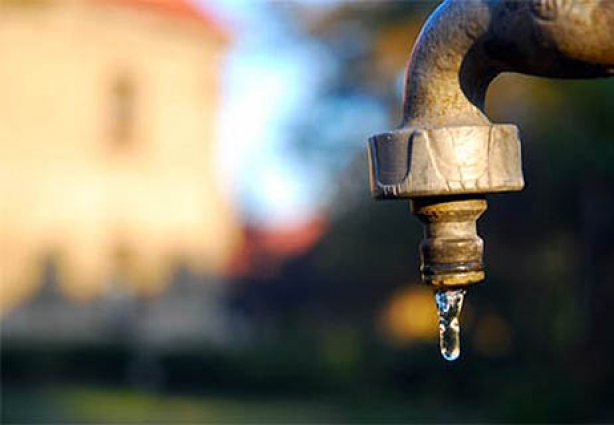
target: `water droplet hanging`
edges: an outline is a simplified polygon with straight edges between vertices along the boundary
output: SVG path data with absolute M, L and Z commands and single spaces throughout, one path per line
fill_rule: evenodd
M 453 361 L 459 358 L 460 354 L 460 323 L 459 318 L 462 308 L 466 290 L 460 289 L 458 290 L 441 290 L 435 292 L 435 297 L 439 318 L 440 351 L 443 358 L 449 361 Z

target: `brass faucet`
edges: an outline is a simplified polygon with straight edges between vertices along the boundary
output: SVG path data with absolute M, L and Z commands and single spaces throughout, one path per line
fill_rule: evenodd
M 493 124 L 484 113 L 484 100 L 489 85 L 500 73 L 513 72 L 552 78 L 594 78 L 614 76 L 614 0 L 445 0 L 428 19 L 413 50 L 407 72 L 404 100 L 404 118 L 399 128 L 369 138 L 371 190 L 376 199 L 410 199 L 412 211 L 424 225 L 426 235 L 420 246 L 422 281 L 440 290 L 460 289 L 484 280 L 483 243 L 476 230 L 476 221 L 487 208 L 485 194 L 520 191 L 524 186 L 521 162 L 521 148 L 517 127 L 509 124 Z

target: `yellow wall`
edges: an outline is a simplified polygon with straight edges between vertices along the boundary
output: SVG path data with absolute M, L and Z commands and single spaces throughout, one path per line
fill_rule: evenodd
M 225 46 L 209 31 L 197 23 L 132 9 L 89 1 L 44 1 L 24 8 L 5 1 L 0 3 L 0 284 L 1 292 L 0 306 L 4 311 L 37 288 L 43 257 L 54 254 L 67 295 L 83 300 L 104 292 L 109 278 L 122 269 L 137 290 L 154 293 L 164 285 L 172 263 L 180 258 L 201 273 L 221 274 L 239 240 L 238 219 L 224 193 L 227 185 L 219 181 L 216 166 L 215 122 L 218 105 L 218 75 Z M 113 138 L 113 86 L 122 76 L 134 82 L 133 137 L 121 145 Z

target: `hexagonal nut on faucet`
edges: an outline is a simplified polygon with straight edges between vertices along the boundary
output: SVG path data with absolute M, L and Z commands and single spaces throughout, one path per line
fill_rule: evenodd
M 524 185 L 521 163 L 521 150 L 517 127 L 513 125 L 485 125 L 483 126 L 459 126 L 430 129 L 404 128 L 373 136 L 369 140 L 370 183 L 372 195 L 379 199 L 414 198 L 414 197 L 477 194 L 519 191 L 523 189 Z

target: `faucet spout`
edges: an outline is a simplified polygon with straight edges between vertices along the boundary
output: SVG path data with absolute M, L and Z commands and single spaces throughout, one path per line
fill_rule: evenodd
M 414 47 L 407 70 L 402 123 L 397 129 L 370 137 L 371 193 L 378 199 L 411 199 L 413 212 L 425 226 L 425 238 L 420 246 L 422 281 L 439 289 L 450 289 L 474 284 L 484 279 L 483 260 L 483 242 L 476 233 L 476 221 L 486 208 L 485 194 L 518 191 L 524 187 L 518 131 L 514 125 L 493 124 L 486 115 L 484 104 L 489 84 L 502 72 L 514 72 L 550 78 L 597 78 L 614 76 L 614 0 L 445 0 L 428 19 Z
M 436 288 L 450 289 L 480 282 L 484 279 L 483 260 L 483 241 L 477 234 L 476 220 L 483 214 L 487 207 L 485 198 L 477 196 L 460 197 L 432 197 L 415 198 L 411 202 L 412 213 L 417 216 L 424 225 L 424 239 L 420 245 L 421 266 L 421 277 L 424 282 Z

